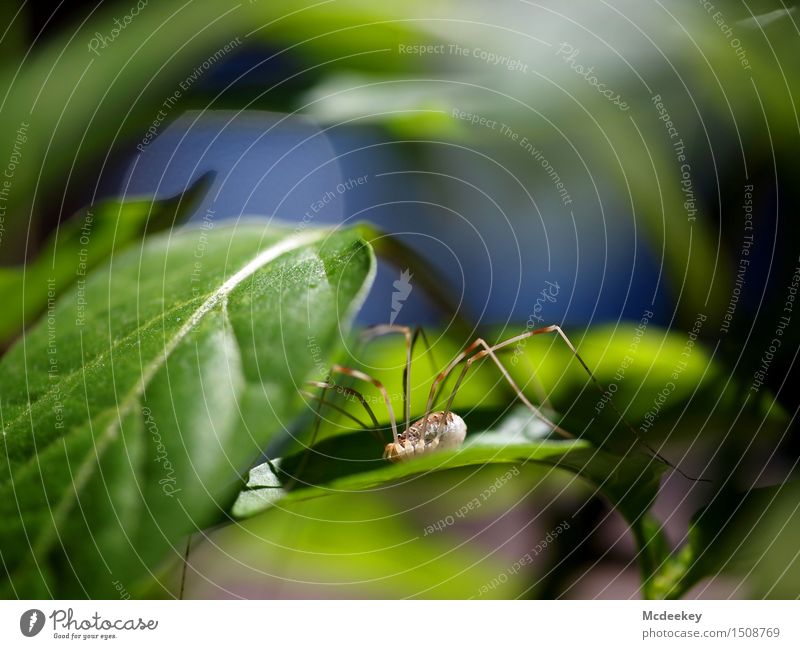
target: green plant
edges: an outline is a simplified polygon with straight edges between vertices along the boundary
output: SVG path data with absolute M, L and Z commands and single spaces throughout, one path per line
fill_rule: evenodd
M 2 360 L 2 522 L 0 533 L 7 592 L 19 596 L 108 596 L 115 580 L 149 591 L 164 578 L 157 576 L 164 562 L 179 556 L 185 536 L 234 517 L 264 516 L 277 505 L 284 510 L 329 497 L 386 489 L 388 494 L 421 476 L 448 475 L 459 469 L 538 464 L 572 474 L 591 484 L 627 521 L 638 544 L 645 596 L 676 595 L 709 571 L 671 555 L 650 512 L 665 466 L 621 433 L 613 420 L 594 425 L 580 440 L 559 440 L 526 410 L 515 409 L 508 393 L 486 367 L 468 381 L 454 406 L 467 415 L 472 432 L 464 448 L 388 467 L 365 432 L 334 418 L 327 421 L 311 449 L 311 430 L 298 387 L 342 356 L 345 328 L 371 285 L 374 267 L 370 228 L 294 231 L 243 223 L 210 230 L 196 227 L 148 238 L 143 245 L 118 254 L 48 306 L 44 318 Z M 585 386 L 569 353 L 529 344 L 513 373 L 527 389 L 534 374 L 549 388 L 549 401 L 565 410 Z M 626 342 L 601 329 L 588 333 L 579 344 L 602 380 Z M 695 389 L 716 383 L 712 364 L 699 351 L 683 378 Z M 370 364 L 397 367 L 399 348 L 386 342 L 373 348 Z M 648 372 L 641 387 L 648 391 L 662 381 L 659 352 L 645 349 Z M 252 470 L 243 491 L 240 475 L 268 444 L 286 453 Z M 417 370 L 412 397 L 420 405 L 434 375 L 420 379 Z M 398 371 L 378 373 L 390 390 L 400 391 Z M 457 343 L 440 339 L 433 352 L 457 349 Z M 661 346 L 679 345 L 675 335 L 661 332 Z M 303 420 L 292 443 L 286 425 Z M 480 431 L 480 411 L 489 427 Z
M 261 221 L 214 228 L 173 228 L 189 214 L 197 189 L 169 200 L 113 198 L 63 220 L 55 202 L 106 164 L 108 150 L 143 134 L 190 69 L 235 38 L 280 51 L 304 65 L 296 89 L 285 79 L 250 96 L 224 96 L 231 105 L 308 113 L 327 125 L 372 122 L 411 143 L 423 169 L 431 144 L 499 148 L 495 162 L 532 164 L 515 140 L 522 134 L 559 153 L 558 168 L 591 170 L 591 185 L 621 196 L 663 262 L 680 323 L 690 323 L 699 310 L 718 320 L 727 304 L 735 265 L 717 242 L 741 205 L 720 205 L 720 225 L 701 196 L 687 208 L 671 138 L 651 104 L 661 95 L 689 141 L 714 121 L 728 138 L 764 157 L 763 141 L 792 158 L 797 72 L 779 63 L 794 56 L 791 11 L 755 3 L 772 17 L 761 24 L 750 7 L 718 2 L 747 48 L 754 95 L 725 92 L 741 83 L 743 69 L 728 40 L 702 6 L 671 8 L 668 16 L 638 15 L 664 63 L 650 74 L 615 77 L 638 119 L 625 118 L 536 38 L 513 39 L 519 18 L 498 13 L 487 30 L 479 3 L 462 3 L 453 22 L 441 20 L 451 3 L 281 2 L 230 3 L 202 0 L 187 5 L 151 3 L 100 56 L 87 54 L 86 42 L 113 22 L 117 7 L 103 7 L 69 33 L 57 32 L 28 51 L 16 4 L 3 4 L 7 37 L 0 41 L 1 143 L 20 153 L 0 211 L 1 257 L 12 265 L 0 268 L 0 345 L 14 344 L 0 362 L 0 551 L 3 594 L 10 596 L 114 596 L 119 582 L 136 594 L 176 595 L 184 543 L 191 534 L 217 534 L 250 561 L 262 560 L 285 579 L 326 575 L 335 584 L 350 576 L 377 595 L 464 597 L 474 594 L 506 569 L 505 538 L 485 552 L 420 532 L 431 521 L 414 515 L 447 516 L 515 467 L 521 473 L 483 508 L 499 519 L 538 489 L 605 500 L 612 516 L 623 518 L 636 544 L 643 596 L 679 597 L 707 576 L 732 571 L 753 577 L 757 594 L 796 596 L 792 570 L 773 557 L 795 554 L 792 542 L 798 490 L 791 482 L 758 490 L 735 470 L 751 443 L 772 449 L 782 441 L 790 417 L 766 389 L 753 398 L 738 357 L 741 339 L 730 335 L 728 357 L 698 341 L 655 425 L 633 437 L 608 408 L 596 414 L 598 397 L 568 351 L 543 340 L 530 341 L 511 373 L 533 392 L 532 375 L 543 385 L 554 418 L 582 434 L 575 440 L 560 439 L 515 402 L 491 368 L 478 368 L 455 401 L 471 427 L 466 447 L 395 467 L 380 460 L 381 446 L 342 413 L 330 415 L 311 445 L 313 408 L 300 397 L 300 386 L 334 362 L 370 366 L 394 394 L 400 392 L 401 349 L 389 340 L 354 355 L 349 324 L 372 283 L 376 255 L 415 267 L 416 281 L 453 314 L 447 290 L 413 253 L 367 227 L 297 232 Z M 618 387 L 613 400 L 635 425 L 653 416 L 653 401 L 673 375 L 686 335 L 651 327 L 628 366 L 629 332 L 627 324 L 572 333 L 601 383 Z M 670 539 L 652 511 L 666 468 L 641 444 L 714 459 L 712 486 L 683 539 Z M 536 64 L 536 74 L 504 77 L 473 56 L 422 63 L 397 54 L 401 43 L 440 44 L 444 35 L 466 47 L 510 53 Z M 414 401 L 422 404 L 436 370 L 471 339 L 472 327 L 456 317 L 431 351 L 415 358 Z M 545 574 L 521 575 L 489 595 L 537 595 Z M 605 3 L 580 5 L 587 21 L 627 28 L 630 16 L 609 16 Z M 453 108 L 505 124 L 512 138 L 453 117 Z M 175 110 L 206 107 L 221 99 L 196 89 Z M 625 72 L 618 50 L 609 47 L 596 57 L 598 67 Z M 712 162 L 729 183 L 738 184 L 738 171 Z M 483 333 L 495 340 L 520 331 L 521 327 Z

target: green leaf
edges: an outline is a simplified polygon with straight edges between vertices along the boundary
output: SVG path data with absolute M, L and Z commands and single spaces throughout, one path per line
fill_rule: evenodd
M 280 438 L 304 406 L 297 389 L 319 362 L 328 362 L 339 347 L 344 327 L 360 304 L 374 277 L 374 254 L 357 229 L 292 231 L 260 224 L 241 223 L 211 229 L 195 228 L 147 239 L 143 247 L 120 254 L 51 306 L 43 320 L 0 362 L 0 420 L 4 438 L 0 451 L 0 557 L 10 580 L 2 589 L 23 597 L 44 592 L 55 597 L 105 597 L 115 594 L 114 581 L 126 587 L 149 576 L 169 556 L 183 551 L 177 545 L 186 534 L 223 520 L 241 484 L 241 474 L 270 440 Z M 316 353 L 308 351 L 313 338 Z
M 338 493 L 369 490 L 414 479 L 423 474 L 470 466 L 532 462 L 569 471 L 587 480 L 616 507 L 628 521 L 633 522 L 649 509 L 656 495 L 664 464 L 638 451 L 617 455 L 598 450 L 589 441 L 551 439 L 549 428 L 524 407 L 517 407 L 490 430 L 470 434 L 462 449 L 434 453 L 407 462 L 392 464 L 380 458 L 381 447 L 363 432 L 331 438 L 308 451 L 252 470 L 247 487 L 239 496 L 232 511 L 236 518 L 250 517 L 275 505 L 308 500 Z M 304 487 L 290 489 L 299 483 Z
M 4 306 L 0 322 L 0 343 L 6 342 L 21 331 L 25 323 L 30 324 L 46 307 L 48 302 L 78 281 L 84 281 L 87 273 L 125 246 L 145 236 L 182 223 L 196 205 L 197 199 L 207 191 L 212 175 L 208 174 L 196 181 L 194 185 L 178 196 L 163 200 L 144 198 L 109 199 L 83 209 L 57 229 L 40 250 L 36 259 L 27 263 L 24 268 L 0 268 L 0 301 Z
M 534 564 L 509 576 L 507 569 L 531 547 L 523 548 L 538 527 L 526 528 L 513 539 L 507 539 L 519 529 L 505 514 L 532 494 L 531 485 L 540 485 L 551 499 L 555 481 L 546 476 L 546 468 L 530 466 L 516 472 L 501 464 L 422 475 L 413 485 L 395 484 L 370 493 L 363 491 L 331 494 L 325 498 L 283 503 L 259 516 L 206 533 L 210 542 L 193 542 L 185 593 L 188 598 L 222 597 L 226 589 L 250 593 L 253 597 L 380 598 L 437 598 L 460 599 L 479 596 L 483 585 L 493 584 L 487 597 L 519 598 L 530 586 L 534 576 L 544 575 L 558 556 L 555 552 L 543 553 Z M 492 494 L 466 516 L 455 515 L 458 509 L 487 490 Z M 549 529 L 549 511 L 537 519 L 543 537 Z M 454 519 L 452 526 L 442 522 L 449 516 Z M 179 568 L 175 569 L 172 578 L 180 579 Z

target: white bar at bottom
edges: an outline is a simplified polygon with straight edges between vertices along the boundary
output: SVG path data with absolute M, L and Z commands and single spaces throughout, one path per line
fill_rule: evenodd
M 714 647 L 731 646 L 767 648 L 800 646 L 800 603 L 796 601 L 676 601 L 672 602 L 610 601 L 139 601 L 0 601 L 0 647 L 94 646 L 133 647 L 219 646 L 224 647 L 263 645 L 269 647 L 330 647 L 382 649 L 436 646 L 485 649 L 498 646 L 541 647 L 543 642 L 571 646 L 655 647 L 678 646 Z M 37 634 L 27 638 L 21 627 L 35 630 L 43 617 L 45 623 Z

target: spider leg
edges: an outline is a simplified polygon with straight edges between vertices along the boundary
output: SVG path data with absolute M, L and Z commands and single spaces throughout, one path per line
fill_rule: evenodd
M 508 371 L 495 353 L 499 349 L 517 341 L 520 337 L 518 336 L 490 347 L 482 338 L 476 339 L 457 359 L 453 361 L 446 371 L 448 373 L 472 351 L 480 346 L 484 348 L 466 358 L 466 362 L 457 379 L 444 410 L 445 414 L 450 412 L 453 400 L 466 374 L 475 362 L 485 357 L 489 356 L 498 368 L 505 379 L 520 400 L 542 421 L 550 426 L 561 435 L 572 439 L 574 435 L 554 422 L 549 418 L 525 396 L 524 392 L 519 388 Z
M 380 443 L 384 445 L 384 440 L 376 430 L 380 425 L 367 401 L 360 392 L 350 387 L 338 385 L 324 381 L 309 381 L 308 384 L 322 389 L 321 395 L 315 395 L 302 390 L 303 394 L 318 401 L 312 435 L 307 448 L 312 449 L 318 436 L 322 418 L 322 408 L 327 404 L 358 423 L 364 428 L 369 429 L 369 427 L 344 409 L 325 398 L 325 393 L 330 389 L 338 390 L 357 398 L 364 408 L 372 421 L 374 428 L 369 431 Z M 382 394 L 390 416 L 394 441 L 397 442 L 398 438 L 395 417 L 387 391 L 381 383 L 369 375 L 354 369 L 338 365 L 334 365 L 331 369 L 331 375 L 336 373 L 362 380 L 370 383 L 376 387 Z M 291 478 L 283 487 L 288 490 L 300 481 L 300 477 L 308 463 L 310 454 L 306 452 L 301 459 Z
M 664 457 L 659 451 L 646 442 L 631 424 L 627 420 L 619 409 L 609 395 L 608 402 L 618 417 L 620 421 L 639 442 L 656 458 L 677 472 L 682 476 L 692 481 L 696 481 L 711 482 L 707 479 L 691 477 L 682 470 Z M 566 334 L 559 325 L 551 325 L 529 332 L 524 335 L 534 335 L 551 333 L 555 332 L 564 342 L 589 376 L 591 380 L 602 396 L 607 394 L 606 389 L 597 379 Z
M 315 411 L 313 432 L 308 447 L 309 448 L 313 447 L 316 441 L 319 431 L 322 419 L 322 407 L 326 404 L 325 395 L 330 386 L 326 383 L 320 382 L 322 385 L 322 391 Z
M 187 538 L 185 551 L 182 558 L 182 566 L 180 586 L 178 599 L 183 600 L 184 596 L 186 579 L 190 549 L 191 539 L 191 533 Z
M 326 390 L 330 389 L 350 395 L 357 399 L 361 404 L 371 419 L 372 425 L 372 429 L 371 427 L 337 404 L 324 398 L 324 394 L 318 395 L 304 391 L 300 391 L 303 395 L 321 402 L 321 405 L 325 405 L 339 412 L 353 421 L 361 427 L 370 431 L 381 443 L 383 439 L 377 431 L 380 425 L 372 409 L 363 395 L 358 391 L 352 388 L 320 381 L 310 381 L 306 384 L 316 387 L 322 388 Z M 312 447 L 316 440 L 313 438 L 310 444 Z
M 552 333 L 557 333 L 565 343 L 583 368 L 589 376 L 592 382 L 602 395 L 606 395 L 606 390 L 593 374 L 588 365 L 558 324 L 545 327 L 523 333 L 491 346 L 481 339 L 477 339 L 460 357 L 456 357 L 446 371 L 448 372 L 472 350 L 479 346 L 485 347 L 484 349 L 470 356 L 455 385 L 447 404 L 445 412 L 449 411 L 456 392 L 470 366 L 476 361 L 486 356 L 490 356 L 519 397 L 534 413 L 547 423 L 553 426 L 556 431 L 565 436 L 572 437 L 570 433 L 554 424 L 532 405 L 515 383 L 510 375 L 494 352 L 498 350 L 532 336 Z M 688 479 L 695 481 L 699 480 L 689 476 L 662 455 L 645 441 L 625 418 L 610 398 L 610 404 L 624 426 L 633 434 L 635 439 L 640 443 L 657 459 Z
M 190 532 L 186 539 L 185 549 L 181 557 L 181 564 L 182 564 L 178 598 L 180 600 L 184 600 L 185 589 L 189 563 L 190 552 L 193 548 L 192 539 L 199 536 L 200 543 L 207 538 L 207 534 L 219 529 L 227 527 L 231 523 L 227 522 L 222 522 L 203 529 L 197 528 L 194 532 Z M 196 568 L 192 568 L 194 574 L 201 575 Z
M 381 382 L 367 374 L 358 370 L 336 364 L 332 367 L 331 372 L 340 374 L 361 380 L 371 384 L 380 391 L 382 395 L 389 414 L 393 438 L 395 443 L 399 441 L 395 416 L 388 393 L 386 389 Z M 318 431 L 319 424 L 315 427 Z
M 431 347 L 428 339 L 422 327 L 416 326 L 412 332 L 411 327 L 400 325 L 382 324 L 369 327 L 360 335 L 363 342 L 368 342 L 380 336 L 396 333 L 400 333 L 404 335 L 406 346 L 406 358 L 403 376 L 403 393 L 405 424 L 405 430 L 410 427 L 410 418 L 411 368 L 414 348 L 418 339 L 422 338 L 435 372 L 436 366 Z
M 424 427 L 432 410 L 438 388 L 440 384 L 444 382 L 454 368 L 475 349 L 480 345 L 480 338 L 472 343 L 453 358 L 446 368 L 437 375 L 432 384 L 430 389 L 423 422 Z
M 367 343 L 378 337 L 392 333 L 402 333 L 407 336 L 410 335 L 411 339 L 410 345 L 413 358 L 413 350 L 418 338 L 422 338 L 426 348 L 426 351 L 430 354 L 432 367 L 435 372 L 437 367 L 429 340 L 422 326 L 416 326 L 412 331 L 409 326 L 399 325 L 380 324 L 367 327 L 361 334 L 361 341 Z

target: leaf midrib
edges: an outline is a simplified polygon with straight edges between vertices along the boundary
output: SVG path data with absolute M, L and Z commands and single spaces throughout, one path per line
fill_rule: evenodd
M 12 430 L 23 420 L 30 417 L 33 411 L 39 404 L 44 403 L 58 391 L 63 391 L 64 386 L 71 390 L 76 377 L 85 376 L 86 370 L 96 367 L 106 358 L 113 359 L 113 352 L 126 344 L 131 340 L 140 336 L 141 332 L 167 318 L 170 314 L 180 311 L 198 298 L 191 299 L 178 303 L 139 325 L 128 334 L 113 341 L 107 349 L 102 351 L 86 362 L 82 362 L 75 370 L 62 374 L 60 379 L 56 385 L 42 392 L 35 402 L 30 402 L 4 426 L 4 430 Z M 50 441 L 36 452 L 40 453 L 65 436 L 61 435 Z M 185 324 L 173 337 L 180 335 L 185 336 L 189 331 L 182 333 L 186 326 Z M 193 315 L 203 308 L 212 296 L 208 297 L 197 309 Z M 139 386 L 140 390 L 149 383 L 150 376 Z M 166 359 L 173 349 L 167 351 L 165 346 L 165 354 L 159 358 Z M 18 463 L 17 468 L 24 467 L 27 462 Z M 213 305 L 205 310 L 204 316 L 215 305 Z M 262 266 L 273 261 L 273 259 L 264 261 Z M 7 483 L 0 480 L 0 489 Z M 225 281 L 218 291 L 222 289 L 229 280 Z M 235 286 L 228 289 L 225 298 Z M 272 246 L 261 252 L 267 252 L 271 250 Z M 237 271 L 230 279 L 236 276 L 241 271 Z M 175 346 L 181 341 L 177 339 Z

